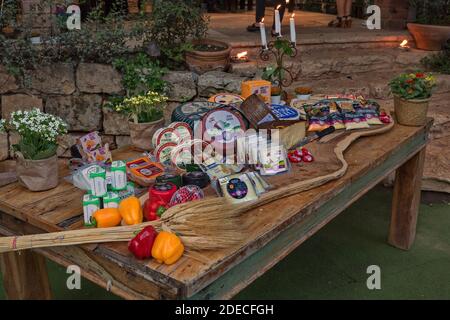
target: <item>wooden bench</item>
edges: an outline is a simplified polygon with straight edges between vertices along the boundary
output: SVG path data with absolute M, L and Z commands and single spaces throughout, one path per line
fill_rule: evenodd
M 420 186 L 428 134 L 432 121 L 423 127 L 409 127 L 397 125 L 390 131 L 381 135 L 359 139 L 344 153 L 350 168 L 343 177 L 313 189 L 265 205 L 246 214 L 257 222 L 243 244 L 237 247 L 206 253 L 209 263 L 185 256 L 173 266 L 158 265 L 154 260 L 137 261 L 128 251 L 126 243 L 114 243 L 41 249 L 2 254 L 0 261 L 7 297 L 13 299 L 43 299 L 51 297 L 44 256 L 63 266 L 76 265 L 81 266 L 82 276 L 126 299 L 199 299 L 230 298 L 268 270 L 354 202 L 369 191 L 393 171 L 397 171 L 392 207 L 392 215 L 388 241 L 393 246 L 406 250 L 412 246 L 415 237 L 420 197 Z M 0 235 L 17 235 L 75 229 L 82 226 L 81 217 L 82 209 L 81 202 L 82 192 L 61 179 L 61 184 L 55 189 L 45 192 L 31 193 L 15 183 L 0 187 Z M 115 152 L 114 157 L 126 159 L 136 155 L 136 151 L 126 148 Z M 66 167 L 61 166 L 61 177 L 68 173 Z

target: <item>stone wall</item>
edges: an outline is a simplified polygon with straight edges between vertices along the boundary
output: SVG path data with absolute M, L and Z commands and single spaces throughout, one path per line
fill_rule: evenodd
M 1 118 L 8 119 L 12 111 L 37 108 L 60 117 L 69 124 L 69 134 L 61 138 L 58 155 L 62 157 L 70 157 L 69 148 L 75 142 L 77 138 L 88 132 L 96 130 L 101 133 L 104 141 L 109 142 L 113 148 L 129 144 L 129 131 L 126 117 L 102 106 L 109 96 L 126 93 L 121 83 L 121 76 L 112 66 L 108 65 L 89 63 L 81 63 L 77 65 L 66 63 L 59 63 L 48 66 L 40 67 L 30 73 L 29 82 L 25 88 L 15 78 L 8 74 L 4 67 L 0 66 L 0 102 Z M 171 71 L 164 77 L 170 84 L 169 102 L 164 117 L 169 121 L 172 110 L 181 103 L 198 98 L 203 99 L 214 93 L 224 91 L 240 93 L 240 83 L 247 78 L 224 72 L 211 72 L 200 76 L 188 71 Z M 17 142 L 17 137 L 13 134 L 0 134 L 0 161 L 10 157 L 9 146 Z

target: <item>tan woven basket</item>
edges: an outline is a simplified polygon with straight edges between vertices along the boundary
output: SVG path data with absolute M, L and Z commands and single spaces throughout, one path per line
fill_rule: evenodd
M 398 96 L 394 96 L 394 103 L 395 113 L 398 123 L 402 125 L 411 126 L 421 126 L 426 124 L 427 114 L 430 99 L 414 100 L 405 100 Z

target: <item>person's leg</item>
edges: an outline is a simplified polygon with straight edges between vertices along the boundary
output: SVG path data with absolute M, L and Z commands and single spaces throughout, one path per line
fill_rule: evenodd
M 256 23 L 262 22 L 261 21 L 261 19 L 264 17 L 265 13 L 265 0 L 256 0 Z
M 346 0 L 336 0 L 337 13 L 337 17 L 335 20 L 329 21 L 331 22 L 327 25 L 330 27 L 342 27 L 343 25 L 343 17 L 345 16 L 346 4 Z
M 256 0 L 256 11 L 255 20 L 256 22 L 252 24 L 247 27 L 247 31 L 251 32 L 255 32 L 259 30 L 259 24 L 264 16 L 265 14 L 265 0 Z
M 351 16 L 352 14 L 352 2 L 354 1 L 350 0 L 345 0 L 345 12 L 344 16 Z
M 352 0 L 345 0 L 345 27 L 350 28 L 352 25 L 352 16 L 351 18 L 352 12 Z
M 337 15 L 338 17 L 342 17 L 345 16 L 346 8 L 346 0 L 336 0 L 337 10 Z
M 288 6 L 288 11 L 289 13 L 293 13 L 295 9 L 296 0 L 290 0 Z

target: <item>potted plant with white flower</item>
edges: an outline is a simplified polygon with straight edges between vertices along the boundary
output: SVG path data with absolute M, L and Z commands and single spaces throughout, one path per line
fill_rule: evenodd
M 57 138 L 67 132 L 67 124 L 60 118 L 53 115 L 44 113 L 38 109 L 34 109 L 30 111 L 16 111 L 11 113 L 10 120 L 3 122 L 3 126 L 19 135 L 20 139 L 17 144 L 12 145 L 16 160 L 16 166 L 17 176 L 20 184 L 32 191 L 42 191 L 54 188 L 58 185 L 57 140 Z
M 159 93 L 152 91 L 146 92 L 146 94 L 125 98 L 119 103 L 110 105 L 117 112 L 127 115 L 129 119 L 130 136 L 133 145 L 138 148 L 144 150 L 150 150 L 152 146 L 151 142 L 153 135 L 156 131 L 164 126 L 164 109 L 167 97 Z

